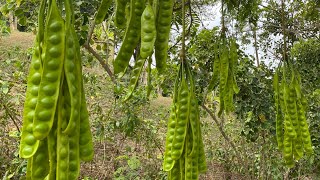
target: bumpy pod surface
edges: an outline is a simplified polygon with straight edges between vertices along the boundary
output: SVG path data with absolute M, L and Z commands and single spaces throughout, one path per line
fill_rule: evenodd
M 108 10 L 112 2 L 112 0 L 102 0 L 102 1 L 97 12 L 95 16 L 95 24 L 99 24 L 102 23 L 105 18 L 105 17 L 108 12 Z
M 33 128 L 34 124 L 33 121 L 35 112 L 35 108 L 38 100 L 39 86 L 41 81 L 42 67 L 40 56 L 40 47 L 39 42 L 35 42 L 35 48 L 33 54 L 28 77 L 26 97 L 23 113 L 23 123 L 22 132 L 19 151 L 20 157 L 25 158 L 29 158 L 35 154 L 39 145 L 39 141 L 34 137 L 33 132 Z
M 45 138 L 49 133 L 53 123 L 54 115 L 59 94 L 60 81 L 61 77 L 64 58 L 64 40 L 65 36 L 64 27 L 64 22 L 60 14 L 57 6 L 55 1 L 51 1 L 51 6 L 50 13 L 47 21 L 46 34 L 46 47 L 45 58 L 43 61 L 43 71 L 38 96 L 39 100 L 36 105 L 35 114 L 34 120 L 33 133 L 36 139 L 41 140 Z
M 156 66 L 157 70 L 161 73 L 164 71 L 166 64 L 168 45 L 169 36 L 171 27 L 171 22 L 173 9 L 174 1 L 172 0 L 160 0 L 158 6 L 159 6 L 157 18 L 157 25 L 156 23 L 157 29 L 157 34 L 155 44 L 155 50 Z
M 114 61 L 113 66 L 114 64 L 114 72 L 115 74 L 124 73 L 128 65 L 133 52 L 139 41 L 141 29 L 141 16 L 143 12 L 143 8 L 145 3 L 145 0 L 131 0 L 130 7 L 130 17 L 123 42 L 121 46 L 118 54 Z
M 154 45 L 156 37 L 156 30 L 155 17 L 152 6 L 149 4 L 148 4 L 142 14 L 141 19 L 141 39 L 140 54 L 141 58 L 147 58 L 147 57 L 152 55 Z
M 45 139 L 39 143 L 39 146 L 37 151 L 32 158 L 31 172 L 31 179 L 34 180 L 42 180 L 48 175 L 50 167 L 49 169 L 48 149 L 47 140 Z

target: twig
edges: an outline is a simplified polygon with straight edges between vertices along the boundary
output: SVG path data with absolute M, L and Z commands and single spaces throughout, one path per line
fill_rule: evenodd
M 190 5 L 191 4 L 189 0 L 188 2 L 186 2 L 179 7 L 178 7 L 172 10 L 175 11 L 173 12 L 180 11 L 182 9 L 183 5 L 186 6 Z
M 90 42 L 90 40 L 92 36 L 95 26 L 95 20 L 93 20 L 91 24 L 90 28 L 88 32 L 87 41 L 86 39 L 85 45 L 89 46 Z
M 116 84 L 116 81 L 114 76 L 108 64 L 106 64 L 104 60 L 90 45 L 84 44 L 83 46 L 97 59 L 102 66 L 107 72 L 111 79 L 114 84 Z
M 189 9 L 190 21 L 189 25 L 186 36 L 189 36 L 190 34 L 191 29 L 193 22 L 192 9 L 191 5 L 190 0 L 188 1 L 190 5 L 188 11 Z
M 201 104 L 201 106 L 209 115 L 214 121 L 216 123 L 221 134 L 224 138 L 230 145 L 236 154 L 238 154 L 238 152 L 236 146 L 234 144 L 229 138 L 224 131 L 223 128 L 216 117 L 211 110 L 206 107 L 205 105 Z M 238 159 L 240 164 L 244 164 L 241 162 L 243 162 L 240 156 L 237 156 Z
M 5 109 L 8 114 L 10 118 L 13 122 L 17 129 L 19 133 L 21 132 L 18 125 L 16 121 L 19 121 L 19 119 L 11 113 L 10 109 L 6 106 L 6 104 L 2 102 L 2 101 L 1 99 L 1 103 Z

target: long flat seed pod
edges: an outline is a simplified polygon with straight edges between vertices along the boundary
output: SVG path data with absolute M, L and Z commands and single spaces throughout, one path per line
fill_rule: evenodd
M 218 45 L 216 42 L 214 45 L 214 57 L 213 70 L 213 74 L 210 82 L 208 88 L 208 92 L 211 92 L 218 83 L 220 67 L 220 63 L 219 52 Z
M 177 119 L 177 114 L 176 116 L 177 108 L 178 90 L 179 84 L 179 80 L 182 72 L 181 71 L 181 64 L 179 70 L 177 77 L 176 76 L 174 87 L 173 102 L 170 113 L 170 116 L 167 128 L 166 143 L 165 148 L 165 152 L 163 164 L 163 170 L 166 171 L 171 171 L 173 167 L 176 163 L 176 161 L 172 159 L 171 155 L 172 151 L 172 145 L 174 137 Z
M 58 112 L 56 108 L 56 110 L 55 117 L 53 125 L 51 130 L 47 138 L 48 144 L 49 159 L 50 165 L 49 177 L 47 178 L 50 180 L 56 180 L 56 175 L 57 157 L 57 152 L 56 154 L 57 146 L 57 128 L 58 116 Z
M 69 139 L 68 135 L 63 133 L 62 131 L 66 128 L 68 122 L 67 119 L 67 109 L 65 100 L 65 94 L 60 93 L 58 103 L 58 109 L 57 136 L 57 159 L 56 178 L 59 179 L 67 179 L 69 171 Z M 62 82 L 63 86 L 62 87 L 60 87 L 65 89 L 64 91 L 68 90 L 66 86 L 67 86 L 67 82 Z
M 38 93 L 39 100 L 36 105 L 34 121 L 33 133 L 36 139 L 40 140 L 45 138 L 49 133 L 53 124 L 54 116 L 55 111 L 59 94 L 59 89 L 62 69 L 63 65 L 64 57 L 64 47 L 63 49 L 65 35 L 64 28 L 64 21 L 61 16 L 56 3 L 56 0 L 52 0 L 46 29 L 47 40 L 46 41 L 46 47 L 45 58 L 43 62 L 43 69 L 42 78 L 40 83 L 39 94 Z
M 172 152 L 172 158 L 175 160 L 179 159 L 182 154 L 184 146 L 185 138 L 187 131 L 188 120 L 189 112 L 189 103 L 190 95 L 186 80 L 186 70 L 184 65 L 182 63 L 182 70 L 181 83 L 179 92 L 178 103 L 179 104 L 178 108 L 177 117 L 177 121 L 175 129 L 175 133 L 173 141 Z
M 94 19 L 95 24 L 99 24 L 102 23 L 105 18 L 105 17 L 112 2 L 112 0 L 102 0 L 102 1 L 97 12 L 95 16 L 95 21 Z
M 46 1 L 42 0 L 40 6 L 38 18 L 38 32 L 35 43 L 31 63 L 29 68 L 29 72 L 27 80 L 27 86 L 26 97 L 24 105 L 23 116 L 23 124 L 19 152 L 20 157 L 25 158 L 29 158 L 34 155 L 39 145 L 39 141 L 34 138 L 33 132 L 33 128 L 34 124 L 33 123 L 34 115 L 36 104 L 38 100 L 39 87 L 41 80 L 42 68 L 42 62 L 41 58 L 42 52 L 41 44 L 43 40 L 44 36 L 44 31 L 43 33 L 44 25 L 44 18 L 43 13 L 44 15 L 46 5 Z
M 124 73 L 129 64 L 129 62 L 134 50 L 136 47 L 139 41 L 141 29 L 141 16 L 143 12 L 144 8 L 145 0 L 131 0 L 130 3 L 130 18 L 128 24 L 123 42 L 121 46 L 118 54 L 114 61 L 113 66 L 114 64 L 114 72 L 115 74 Z
M 31 178 L 33 180 L 43 180 L 49 173 L 49 157 L 48 152 L 47 139 L 43 139 L 45 140 L 41 140 L 37 151 L 32 158 L 31 173 L 32 173 Z
M 62 133 L 73 134 L 76 128 L 78 119 L 79 119 L 80 107 L 81 101 L 80 103 L 79 97 L 81 97 L 81 90 L 79 76 L 78 71 L 76 66 L 77 56 L 77 51 L 81 50 L 76 48 L 77 39 L 71 34 L 75 33 L 72 31 L 75 31 L 71 21 L 72 21 L 73 11 L 72 13 L 71 6 L 69 0 L 65 0 L 66 18 L 66 28 L 65 51 L 64 70 L 66 81 L 69 90 L 70 98 L 71 112 L 67 127 L 66 128 Z
M 159 7 L 157 15 L 157 34 L 155 44 L 155 52 L 156 66 L 157 70 L 161 73 L 163 73 L 166 66 L 166 61 L 168 54 L 167 55 L 169 37 L 171 26 L 171 22 L 174 3 L 174 0 L 159 0 L 158 7 Z

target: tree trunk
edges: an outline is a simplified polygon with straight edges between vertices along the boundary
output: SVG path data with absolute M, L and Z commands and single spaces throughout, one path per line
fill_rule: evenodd
M 255 53 L 257 65 L 259 68 L 260 64 L 259 61 L 258 48 L 257 37 L 256 26 L 252 26 L 253 33 L 254 39 L 254 43 Z
M 17 19 L 12 13 L 12 12 L 9 13 L 9 17 L 10 31 L 12 32 L 16 30 L 17 30 Z

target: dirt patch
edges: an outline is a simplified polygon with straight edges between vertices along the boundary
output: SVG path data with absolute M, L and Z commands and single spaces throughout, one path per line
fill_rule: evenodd
M 33 43 L 35 39 L 35 35 L 33 33 L 29 32 L 25 32 L 13 31 L 9 36 L 5 36 L 1 38 L 0 39 L 0 49 L 5 47 L 6 48 L 12 47 L 15 46 L 23 49 L 27 49 L 31 47 L 32 47 Z
M 172 99 L 169 97 L 164 97 L 160 96 L 157 98 L 152 100 L 151 102 L 151 106 L 154 107 L 162 107 L 160 106 L 166 107 L 170 107 L 171 103 L 172 103 Z

